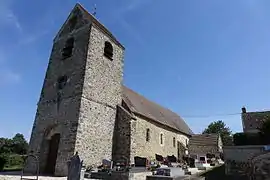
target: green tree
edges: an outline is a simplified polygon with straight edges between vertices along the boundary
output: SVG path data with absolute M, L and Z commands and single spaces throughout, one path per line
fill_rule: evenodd
M 12 145 L 12 151 L 13 153 L 22 155 L 27 153 L 28 148 L 28 144 L 23 135 L 24 134 L 17 133 L 12 139 L 11 141 Z
M 227 127 L 225 123 L 223 121 L 219 120 L 220 121 L 216 121 L 209 124 L 207 128 L 203 131 L 203 134 L 219 134 L 221 137 L 223 144 L 224 145 L 231 145 L 233 144 L 232 137 L 232 133 L 229 127 Z
M 265 142 L 266 143 L 270 143 L 270 119 L 267 120 L 263 122 L 261 127 L 257 129 L 261 130 L 260 131 L 260 133 Z
M 7 154 L 12 153 L 12 143 L 11 139 L 5 138 L 0 138 L 0 154 L 4 154 L 3 153 Z
M 19 133 L 17 133 L 12 139 L 4 138 L 0 138 L 0 154 L 18 154 L 22 155 L 27 153 L 28 148 L 28 144 L 23 135 Z

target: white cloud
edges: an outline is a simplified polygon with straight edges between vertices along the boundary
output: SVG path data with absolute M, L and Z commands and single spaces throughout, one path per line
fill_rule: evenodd
M 131 0 L 127 3 L 129 4 L 124 5 L 123 7 L 116 10 L 113 15 L 114 16 L 117 23 L 118 23 L 132 36 L 139 44 L 144 46 L 146 44 L 140 33 L 133 27 L 131 25 L 128 21 L 125 20 L 126 15 L 132 11 L 137 10 L 144 6 L 148 3 L 152 3 L 152 0 Z
M 7 58 L 6 54 L 2 51 L 0 51 L 0 86 L 4 85 L 17 83 L 21 81 L 21 75 L 10 68 L 9 67 L 6 60 Z
M 120 8 L 120 13 L 123 14 L 125 14 L 126 13 L 140 8 L 148 3 L 150 3 L 153 1 L 151 0 L 131 0 L 130 2 L 121 9 Z
M 14 13 L 11 8 L 12 1 L 2 0 L 1 0 L 0 5 L 0 27 L 3 26 L 11 25 L 16 28 L 20 33 L 21 31 L 22 33 L 23 29 L 17 17 Z
M 10 69 L 6 69 L 8 68 L 4 69 L 0 69 L 0 86 L 3 85 L 12 84 L 17 83 L 21 81 L 21 76 L 20 74 L 15 72 Z
M 49 30 L 44 30 L 44 31 L 36 33 L 37 34 L 32 34 L 28 36 L 26 35 L 20 39 L 19 40 L 18 44 L 16 45 L 23 45 L 30 44 L 35 42 L 43 36 L 49 33 Z

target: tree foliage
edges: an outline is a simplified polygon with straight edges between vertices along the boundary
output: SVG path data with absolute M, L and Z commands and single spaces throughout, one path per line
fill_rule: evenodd
M 262 134 L 256 133 L 236 133 L 233 135 L 233 139 L 234 145 L 262 145 L 264 144 L 264 140 L 261 135 Z
M 222 141 L 224 145 L 232 145 L 232 133 L 229 127 L 227 127 L 225 123 L 223 121 L 219 120 L 220 121 L 216 121 L 209 124 L 207 128 L 203 131 L 203 134 L 219 134 L 221 137 Z
M 12 139 L 6 138 L 0 138 L 0 154 L 4 154 L 2 153 L 9 154 L 17 154 L 22 155 L 27 153 L 28 148 L 28 144 L 23 135 L 19 133 L 17 133 Z
M 269 138 L 270 136 L 270 119 L 265 121 L 264 121 L 262 125 L 259 129 L 262 135 Z
M 270 144 L 270 119 L 266 120 L 262 123 L 262 124 L 260 128 L 258 128 L 260 132 L 259 133 L 261 139 L 264 145 L 265 144 Z
M 14 137 L 10 139 L 8 138 L 0 138 L 0 171 L 3 170 L 4 167 L 11 168 L 17 167 L 22 167 L 24 162 L 23 156 L 21 155 L 25 155 L 27 152 L 28 148 L 28 144 L 23 135 L 19 133 L 17 133 Z

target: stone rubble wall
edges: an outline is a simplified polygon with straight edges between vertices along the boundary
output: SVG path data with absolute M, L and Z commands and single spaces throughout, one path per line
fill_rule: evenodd
M 82 97 L 79 113 L 78 131 L 77 132 L 75 151 L 78 151 L 79 155 L 83 159 L 86 166 L 92 165 L 96 166 L 101 164 L 103 159 L 111 160 L 112 154 L 113 135 L 116 116 L 116 109 L 117 105 L 121 104 L 122 96 L 123 63 L 124 50 L 112 41 L 109 36 L 93 24 L 91 28 L 87 58 L 85 64 L 85 72 Z M 113 59 L 109 59 L 104 56 L 104 47 L 105 41 L 109 41 L 113 47 Z
M 225 167 L 225 173 L 228 175 L 246 175 L 255 179 L 256 180 L 263 179 L 265 180 L 270 179 L 270 153 L 269 151 L 265 151 L 263 150 L 263 146 L 238 146 L 240 147 L 235 146 L 233 147 L 227 147 L 224 149 Z
M 186 141 L 190 140 L 189 139 L 186 135 L 176 132 L 171 129 L 167 128 L 152 121 L 147 120 L 140 117 L 136 117 L 136 131 L 135 135 L 136 151 L 136 156 L 138 156 L 150 158 L 155 158 L 155 154 L 157 154 L 161 155 L 165 157 L 169 155 L 173 155 L 177 157 L 177 141 L 179 141 L 184 146 L 186 146 Z M 146 131 L 148 127 L 150 130 L 150 140 L 146 142 Z M 160 144 L 160 136 L 161 132 L 163 135 L 163 144 Z M 176 140 L 175 147 L 173 145 L 173 139 L 175 136 Z
M 112 159 L 114 162 L 123 158 L 128 161 L 129 164 L 131 160 L 131 123 L 132 115 L 122 107 L 121 106 L 117 106 L 117 112 L 114 130 L 113 145 Z
M 33 151 L 33 153 L 39 157 L 40 172 L 44 171 L 46 165 L 49 148 L 49 143 L 50 137 L 47 135 L 52 135 L 56 133 L 60 133 L 60 139 L 57 158 L 56 162 L 55 175 L 67 175 L 67 166 L 66 164 L 69 158 L 74 154 L 75 144 L 78 122 L 81 97 L 83 86 L 84 69 L 88 43 L 90 31 L 90 26 L 85 26 L 68 35 L 64 35 L 58 40 L 54 42 L 43 86 L 38 104 L 38 107 L 30 139 L 29 152 Z M 72 36 L 74 37 L 74 43 L 73 56 L 70 57 L 64 60 L 62 58 L 62 50 L 65 45 L 66 40 Z M 60 91 L 58 90 L 57 82 L 59 77 L 65 75 L 66 75 L 68 79 L 64 88 Z M 36 168 L 36 163 L 30 158 L 26 166 L 25 170 L 34 173 Z M 57 100 L 58 91 L 61 95 L 60 101 Z

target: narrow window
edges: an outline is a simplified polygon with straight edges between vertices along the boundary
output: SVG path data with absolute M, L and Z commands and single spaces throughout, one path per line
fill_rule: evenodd
M 188 140 L 186 138 L 186 147 L 188 147 Z
M 62 90 L 65 86 L 67 82 L 67 76 L 62 76 L 58 78 L 58 90 Z
M 107 41 L 105 43 L 104 51 L 104 55 L 108 58 L 112 60 L 113 56 L 113 47 L 111 43 Z
M 72 56 L 72 53 L 74 45 L 74 38 L 70 38 L 66 41 L 65 46 L 62 51 L 62 55 L 63 59 L 64 59 L 68 58 Z
M 173 139 L 173 147 L 176 147 L 176 140 L 174 136 Z
M 163 134 L 160 134 L 160 143 L 162 146 L 163 142 Z
M 150 138 L 150 129 L 148 127 L 146 130 L 146 141 L 149 142 Z

